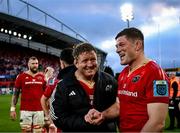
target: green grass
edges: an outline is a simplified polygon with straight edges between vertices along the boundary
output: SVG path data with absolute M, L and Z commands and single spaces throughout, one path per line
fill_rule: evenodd
M 16 108 L 17 112 L 16 110 L 17 114 L 17 119 L 16 121 L 12 121 L 10 118 L 10 114 L 9 113 L 10 107 L 11 95 L 0 95 L 0 132 L 20 132 L 21 130 L 20 131 L 19 120 L 19 103 L 17 104 Z M 164 132 L 180 132 L 180 129 L 175 129 L 173 130 L 164 130 Z M 166 121 L 166 126 L 164 127 L 168 127 L 169 125 L 169 118 L 168 115 Z
M 163 131 L 169 133 L 172 132 L 180 132 L 180 129 L 175 128 L 174 130 L 165 130 Z M 167 128 L 168 127 L 170 122 L 169 117 L 169 115 L 167 115 L 165 128 Z M 176 122 L 175 123 L 176 125 Z
M 16 110 L 17 114 L 17 119 L 16 121 L 12 121 L 10 118 L 10 106 L 11 96 L 13 95 L 0 95 L 0 132 L 20 132 L 21 130 L 20 131 L 19 118 L 19 104 L 17 104 L 17 112 Z

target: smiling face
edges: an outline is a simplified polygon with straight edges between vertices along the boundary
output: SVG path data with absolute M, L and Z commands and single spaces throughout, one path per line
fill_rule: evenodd
M 98 69 L 97 56 L 97 54 L 93 51 L 86 51 L 88 52 L 84 52 L 80 54 L 79 55 L 75 60 L 74 63 L 77 68 L 77 70 L 80 76 L 81 76 L 85 79 L 89 80 L 93 78 Z
M 121 65 L 125 65 L 130 64 L 135 60 L 137 56 L 136 49 L 136 44 L 134 43 L 135 41 L 128 39 L 127 38 L 124 34 L 123 36 L 118 37 L 116 40 L 116 52 L 119 54 L 121 62 Z

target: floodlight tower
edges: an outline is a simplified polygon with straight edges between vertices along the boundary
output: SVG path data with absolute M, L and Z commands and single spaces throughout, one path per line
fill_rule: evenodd
M 123 4 L 120 8 L 121 14 L 121 16 L 123 21 L 127 22 L 127 26 L 129 29 L 129 24 L 132 19 L 133 21 L 134 16 L 133 18 L 133 8 L 132 4 L 128 3 Z

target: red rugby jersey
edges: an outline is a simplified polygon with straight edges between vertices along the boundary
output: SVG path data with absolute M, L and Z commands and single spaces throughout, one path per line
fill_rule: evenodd
M 54 78 L 50 78 L 48 81 L 47 87 L 46 88 L 44 94 L 45 97 L 50 98 L 52 93 L 53 93 L 53 89 L 54 90 L 56 86 L 59 81 L 59 80 Z
M 90 88 L 87 84 L 80 80 L 79 81 L 83 88 L 86 92 L 86 93 L 89 97 L 89 103 L 93 106 L 94 92 L 94 85 L 93 88 Z
M 44 79 L 44 75 L 41 73 L 37 73 L 34 77 L 24 72 L 24 73 L 19 74 L 16 79 L 15 84 L 15 89 L 20 89 L 21 93 L 21 99 L 20 110 L 33 111 L 41 111 L 42 109 L 40 101 L 42 95 L 45 89 L 46 83 Z
M 137 132 L 141 131 L 141 130 L 148 119 L 147 108 L 147 104 L 150 103 L 156 103 L 154 102 L 161 103 L 167 103 L 168 105 L 169 99 L 169 81 L 167 76 L 163 71 L 155 62 L 151 61 L 145 65 L 139 68 L 133 72 L 128 76 L 129 70 L 129 66 L 126 67 L 120 74 L 118 80 L 118 95 L 120 102 L 120 130 L 123 132 Z

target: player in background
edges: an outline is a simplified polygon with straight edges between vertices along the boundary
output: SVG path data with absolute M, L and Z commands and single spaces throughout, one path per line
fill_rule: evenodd
M 47 83 L 47 85 L 45 91 L 42 96 L 41 99 L 41 105 L 43 109 L 44 113 L 44 117 L 45 115 L 44 120 L 45 124 L 44 125 L 45 129 L 44 132 L 47 132 L 52 133 L 57 132 L 57 129 L 53 123 L 49 116 L 49 99 L 56 85 L 59 80 L 54 77 L 54 69 L 51 67 L 47 67 L 44 72 L 45 74 L 45 79 Z
M 17 116 L 16 113 L 16 104 L 17 104 L 20 93 L 21 93 L 20 108 L 20 125 L 22 132 L 41 132 L 44 124 L 44 113 L 41 106 L 40 99 L 45 89 L 46 85 L 45 77 L 43 73 L 42 72 L 38 72 L 38 65 L 39 67 L 38 59 L 34 56 L 33 56 L 29 58 L 28 63 L 28 70 L 18 75 L 16 79 L 15 84 L 14 93 L 12 97 L 10 112 L 10 116 L 12 120 L 15 120 Z

